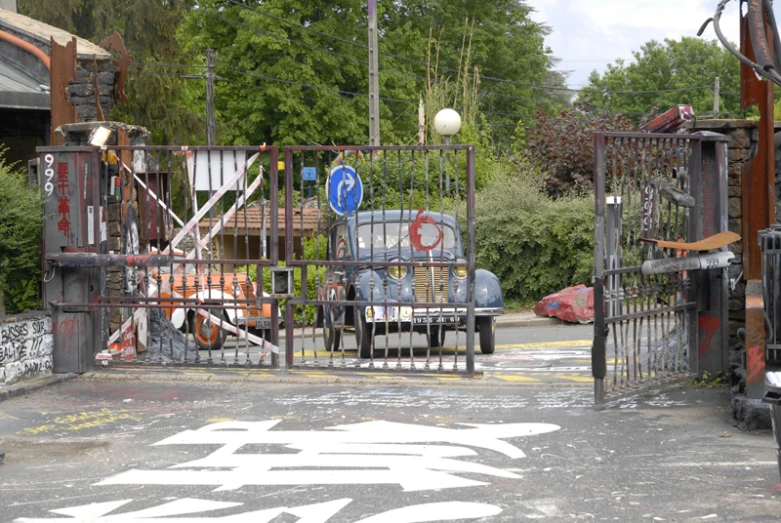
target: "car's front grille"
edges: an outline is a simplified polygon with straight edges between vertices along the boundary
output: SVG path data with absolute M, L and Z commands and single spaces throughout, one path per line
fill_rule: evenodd
M 416 297 L 416 301 L 421 302 L 444 303 L 448 303 L 449 285 L 449 269 L 446 267 L 415 267 L 413 272 Z

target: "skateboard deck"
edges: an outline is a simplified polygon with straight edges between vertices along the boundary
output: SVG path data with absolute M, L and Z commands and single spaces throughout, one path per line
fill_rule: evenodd
M 722 248 L 730 244 L 741 240 L 741 236 L 736 233 L 727 231 L 728 232 L 721 232 L 699 241 L 690 243 L 653 239 L 641 238 L 642 241 L 656 243 L 658 247 L 694 251 L 708 251 Z

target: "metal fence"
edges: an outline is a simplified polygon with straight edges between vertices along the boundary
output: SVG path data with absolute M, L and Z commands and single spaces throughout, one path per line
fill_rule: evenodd
M 80 202 L 75 208 L 86 217 L 63 232 L 55 221 L 46 224 L 56 241 L 46 248 L 48 302 L 58 311 L 91 312 L 89 342 L 104 365 L 194 365 L 259 367 L 326 368 L 434 372 L 474 373 L 474 331 L 480 330 L 482 350 L 493 352 L 495 316 L 502 312 L 501 305 L 475 307 L 474 198 L 474 149 L 470 146 L 397 147 L 292 147 L 285 150 L 283 167 L 275 147 L 159 147 L 122 145 L 116 146 L 41 149 L 41 164 L 65 164 L 61 187 L 51 187 L 46 210 L 55 214 L 67 196 Z M 89 292 L 62 292 L 66 286 L 89 288 Z
M 470 146 L 391 147 L 312 147 L 285 148 L 286 187 L 285 220 L 287 265 L 301 271 L 300 292 L 286 303 L 286 359 L 288 367 L 314 367 L 474 373 L 474 328 L 493 329 L 493 316 L 475 317 L 474 196 L 474 149 Z M 303 237 L 300 256 L 295 254 L 295 240 Z M 308 234 L 316 219 L 318 235 Z M 483 310 L 484 315 L 499 312 Z
M 597 133 L 595 137 L 595 326 L 592 366 L 595 383 L 595 400 L 600 403 L 607 397 L 686 376 L 696 365 L 697 322 L 696 283 L 686 271 L 644 274 L 642 268 L 645 262 L 655 262 L 665 257 L 684 257 L 686 252 L 665 250 L 646 240 L 656 239 L 688 242 L 697 238 L 700 204 L 697 198 L 700 162 L 700 138 L 692 135 L 637 134 L 633 133 Z
M 781 367 L 781 335 L 778 331 L 781 324 L 781 226 L 777 225 L 759 232 L 759 239 L 762 255 L 763 294 L 766 328 L 766 364 L 775 368 Z

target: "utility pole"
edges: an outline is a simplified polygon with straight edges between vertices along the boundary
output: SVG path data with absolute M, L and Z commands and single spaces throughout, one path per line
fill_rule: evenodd
M 380 146 L 379 97 L 378 56 L 378 34 L 376 4 L 376 0 L 368 0 L 368 14 L 369 22 L 368 27 L 369 33 L 368 37 L 369 57 L 369 137 L 371 146 Z
M 206 65 L 207 67 L 205 76 L 206 80 L 206 115 L 207 145 L 212 146 L 216 145 L 216 128 L 214 108 L 214 81 L 215 77 L 214 70 L 214 50 L 210 48 L 206 50 Z
M 715 77 L 714 92 L 713 113 L 714 119 L 718 118 L 719 114 L 720 106 L 720 77 Z

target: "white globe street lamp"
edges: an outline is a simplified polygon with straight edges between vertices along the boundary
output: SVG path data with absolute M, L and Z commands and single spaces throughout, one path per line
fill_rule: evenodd
M 458 112 L 450 108 L 446 108 L 439 111 L 434 118 L 434 125 L 436 132 L 445 137 L 445 144 L 449 146 L 450 144 L 450 137 L 456 134 L 460 130 L 462 122 Z M 450 175 L 448 171 L 446 174 L 446 187 L 445 185 L 446 194 L 450 195 Z
M 449 144 L 449 138 L 457 133 L 460 129 L 462 121 L 460 115 L 454 109 L 446 108 L 439 111 L 436 115 L 434 121 L 435 130 L 441 135 L 445 137 L 447 143 Z

